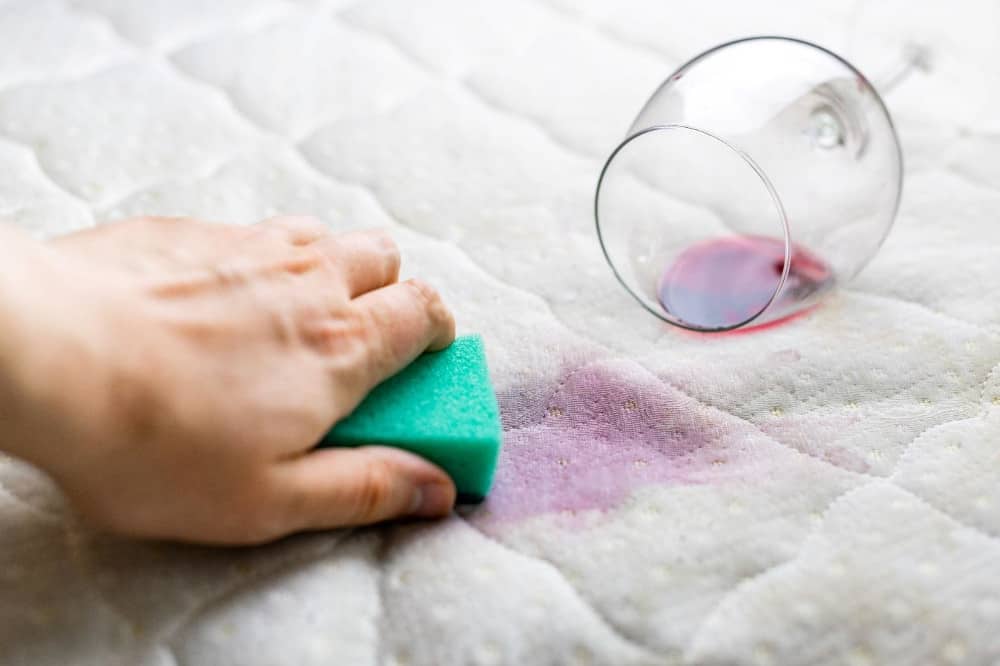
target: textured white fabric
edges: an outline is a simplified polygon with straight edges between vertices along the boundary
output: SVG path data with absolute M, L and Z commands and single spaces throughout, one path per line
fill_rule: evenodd
M 221 550 L 122 542 L 93 535 L 78 525 L 42 475 L 13 460 L 0 459 L 0 664 L 172 665 L 280 664 L 984 664 L 1000 662 L 1000 114 L 1000 6 L 993 0 L 796 3 L 790 0 L 684 2 L 532 0 L 216 1 L 0 0 L 0 217 L 43 236 L 135 214 L 176 214 L 247 223 L 278 211 L 317 214 L 336 227 L 384 225 L 397 232 L 408 271 L 438 283 L 465 330 L 484 333 L 509 432 L 495 502 L 440 523 L 304 536 L 259 549 Z M 784 33 L 820 41 L 875 73 L 893 64 L 906 43 L 927 48 L 933 69 L 909 77 L 887 98 L 904 143 L 907 182 L 897 225 L 874 263 L 807 317 L 757 333 L 706 338 L 666 328 L 630 301 L 603 263 L 591 222 L 592 192 L 600 165 L 650 92 L 682 59 L 725 39 L 757 33 Z M 588 453 L 557 448 L 568 438 L 609 443 L 606 471 L 588 465 Z M 549 487 L 517 473 L 547 465 L 563 480 Z M 671 446 L 624 459 L 642 437 Z

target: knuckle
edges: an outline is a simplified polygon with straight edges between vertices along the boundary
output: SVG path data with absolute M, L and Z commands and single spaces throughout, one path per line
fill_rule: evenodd
M 397 275 L 401 264 L 401 252 L 396 242 L 386 230 L 378 229 L 370 232 L 375 243 L 379 251 L 384 258 L 387 264 L 388 272 L 394 276 Z
M 412 279 L 407 281 L 407 284 L 415 291 L 430 319 L 433 323 L 440 326 L 449 325 L 453 318 L 451 313 L 437 290 L 426 282 L 420 279 Z
M 392 498 L 394 486 L 394 476 L 392 468 L 388 462 L 376 458 L 371 461 L 365 469 L 363 478 L 357 492 L 354 504 L 355 509 L 354 518 L 359 522 L 367 522 L 375 519 L 382 513 L 382 509 Z
M 280 224 L 285 227 L 290 241 L 294 244 L 300 244 L 309 243 L 325 233 L 327 229 L 326 225 L 316 217 L 300 215 L 292 215 L 278 218 Z
M 264 315 L 269 326 L 272 339 L 286 348 L 292 348 L 300 337 L 300 331 L 303 330 L 302 321 L 306 320 L 305 316 L 301 314 L 296 315 L 294 309 L 287 307 L 277 307 Z
M 320 337 L 312 341 L 312 346 L 323 359 L 324 367 L 345 404 L 356 404 L 373 385 L 376 380 L 382 377 L 380 348 L 383 343 L 384 332 L 380 331 L 371 314 L 360 311 L 327 322 L 321 328 Z
M 414 293 L 426 308 L 431 309 L 443 301 L 436 289 L 424 280 L 417 278 L 411 278 L 405 283 Z
M 453 315 L 450 309 L 440 300 L 431 310 L 431 317 L 435 324 L 443 328 L 451 330 L 452 335 L 455 324 Z
M 283 267 L 285 271 L 294 274 L 301 274 L 309 272 L 322 267 L 329 262 L 324 254 L 317 249 L 312 245 L 299 245 L 294 253 L 290 254 L 283 262 Z
M 326 315 L 321 317 L 305 314 L 300 323 L 302 336 L 307 345 L 325 356 L 345 356 L 353 359 L 366 353 L 371 340 L 371 333 L 374 327 L 370 316 L 362 310 L 355 308 L 346 308 L 333 316 Z
M 217 264 L 211 268 L 211 272 L 218 284 L 224 286 L 236 286 L 248 284 L 252 277 L 252 272 L 244 265 L 232 261 Z

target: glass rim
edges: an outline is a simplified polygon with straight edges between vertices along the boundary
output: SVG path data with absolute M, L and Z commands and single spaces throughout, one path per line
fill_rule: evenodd
M 790 270 L 792 242 L 788 220 L 781 198 L 764 170 L 755 162 L 751 156 L 728 141 L 704 129 L 682 124 L 663 124 L 648 127 L 631 134 L 618 144 L 607 159 L 600 173 L 594 197 L 594 216 L 597 235 L 604 257 L 618 281 L 626 290 L 644 309 L 663 321 L 687 330 L 706 333 L 725 332 L 744 327 L 756 320 L 767 311 L 783 289 Z M 647 304 L 643 297 L 636 293 L 622 276 L 611 257 L 601 229 L 601 220 L 599 211 L 601 190 L 609 168 L 621 151 L 632 142 L 650 133 L 671 130 L 690 131 L 721 143 L 752 169 L 768 193 L 777 212 L 782 228 L 784 244 L 783 269 L 773 292 L 765 304 L 756 312 L 748 318 L 733 324 L 721 326 L 700 326 L 687 322 L 682 319 L 665 316 L 666 309 L 661 307 L 662 311 L 658 311 Z
M 843 65 L 863 81 L 865 85 L 872 93 L 877 104 L 888 124 L 899 167 L 895 184 L 895 198 L 889 223 L 875 247 L 881 247 L 891 230 L 898 215 L 901 203 L 905 168 L 900 138 L 891 114 L 880 92 L 868 77 L 857 67 L 848 60 L 833 50 L 806 39 L 778 34 L 758 34 L 727 40 L 703 51 L 679 65 L 656 87 L 640 108 L 637 119 L 650 103 L 677 75 L 693 64 L 717 51 L 740 43 L 756 41 L 780 41 L 794 43 L 814 48 L 830 56 Z M 842 276 L 843 281 L 849 280 L 864 268 L 862 264 L 851 274 Z M 630 124 L 630 133 L 626 140 L 648 128 L 633 131 Z

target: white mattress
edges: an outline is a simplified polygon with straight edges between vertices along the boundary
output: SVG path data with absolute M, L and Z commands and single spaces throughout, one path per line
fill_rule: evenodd
M 275 665 L 280 664 L 1000 664 L 1000 67 L 1000 8 L 994 0 L 796 3 L 791 0 L 672 2 L 377 0 L 371 2 L 0 0 L 0 216 L 44 236 L 134 214 L 176 214 L 247 223 L 277 211 L 315 213 L 336 227 L 391 226 L 404 248 L 405 270 L 439 284 L 464 330 L 484 333 L 507 427 L 505 452 L 491 502 L 442 522 L 303 536 L 262 548 L 222 550 L 116 541 L 83 529 L 42 476 L 14 460 L 0 459 L 0 664 Z M 883 250 L 861 276 L 803 319 L 756 333 L 707 338 L 667 328 L 634 304 L 605 267 L 592 227 L 592 194 L 599 167 L 651 90 L 684 58 L 730 37 L 781 32 L 821 42 L 872 70 L 891 66 L 905 43 L 927 48 L 934 68 L 906 79 L 887 99 L 904 143 L 907 171 L 901 214 Z

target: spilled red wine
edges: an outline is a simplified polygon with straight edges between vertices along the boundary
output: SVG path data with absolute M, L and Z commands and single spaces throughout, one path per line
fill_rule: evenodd
M 760 312 L 768 303 L 777 288 L 784 265 L 784 240 L 758 236 L 733 236 L 714 239 L 696 244 L 684 250 L 662 275 L 657 290 L 660 303 L 672 315 L 683 323 L 700 328 L 724 328 L 741 323 Z M 793 245 L 789 272 L 784 286 L 767 313 L 779 316 L 791 314 L 793 307 L 804 300 L 829 288 L 833 281 L 832 272 L 826 263 L 804 248 Z

